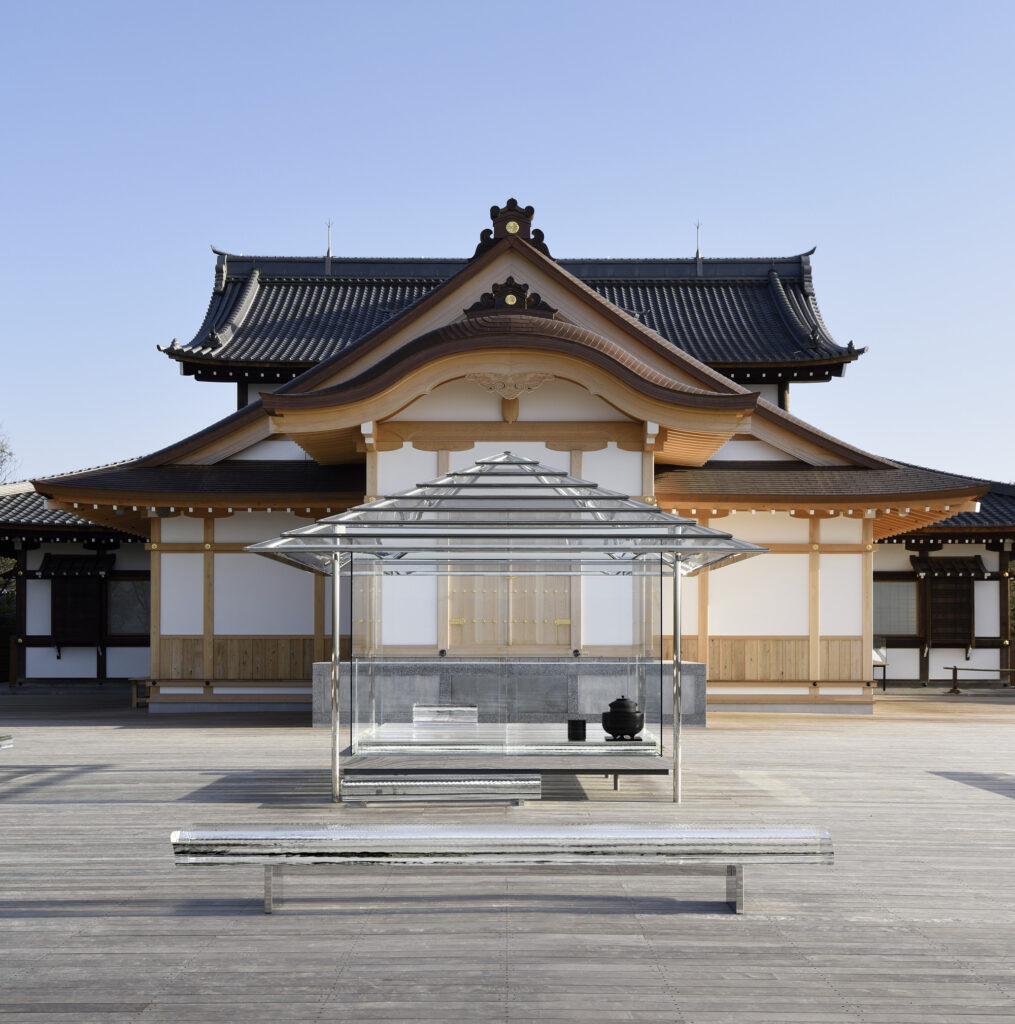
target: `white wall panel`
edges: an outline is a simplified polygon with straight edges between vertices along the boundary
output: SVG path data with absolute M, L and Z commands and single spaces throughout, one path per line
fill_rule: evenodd
M 862 540 L 862 520 L 839 516 L 820 521 L 820 542 L 825 543 L 848 544 L 860 544 Z
M 114 571 L 148 571 L 150 567 L 150 555 L 142 543 L 125 543 L 115 551 Z
M 712 455 L 710 461 L 784 461 L 790 458 L 787 453 L 763 441 L 753 440 L 730 440 L 720 447 L 718 451 Z
M 995 581 L 989 581 L 980 580 L 974 582 L 974 596 L 975 636 L 980 637 L 1000 637 L 1000 591 L 999 584 Z
M 198 543 L 203 542 L 204 519 L 183 515 L 161 519 L 161 539 L 163 543 Z
M 519 395 L 519 421 L 621 421 L 631 419 L 617 409 L 578 385 L 563 380 L 550 380 L 536 390 Z
M 874 572 L 886 571 L 897 572 L 913 572 L 913 567 L 910 558 L 913 552 L 907 551 L 903 543 L 897 544 L 882 544 L 877 546 L 874 556 Z
M 383 578 L 381 594 L 381 640 L 382 644 L 437 646 L 437 578 L 432 576 L 392 576 Z
M 698 585 L 700 577 L 681 579 L 681 629 L 682 635 L 697 634 Z M 665 636 L 672 636 L 672 585 L 670 579 L 664 579 L 662 586 L 662 624 L 661 633 Z
M 823 636 L 857 636 L 863 633 L 863 555 L 832 554 L 819 556 L 819 633 Z
M 709 633 L 714 636 L 799 636 L 808 634 L 808 556 L 765 554 L 723 567 L 710 574 L 709 595 Z
M 43 557 L 47 550 L 52 550 L 56 545 L 43 545 L 39 548 L 26 552 L 26 569 L 31 570 L 38 569 L 41 565 Z M 76 553 L 80 553 L 76 545 L 70 550 Z
M 777 543 L 808 543 L 809 526 L 807 521 L 793 517 L 783 512 L 774 513 L 760 512 L 753 514 L 741 512 L 737 514 L 709 520 L 709 525 L 713 528 L 730 533 L 740 539 L 763 545 Z M 708 518 L 707 512 L 702 512 L 702 518 Z
M 163 553 L 161 559 L 160 632 L 164 635 L 198 635 L 203 633 L 203 555 L 196 553 Z
M 553 468 L 569 471 L 570 457 L 568 453 L 549 450 L 545 445 L 536 442 L 504 441 L 502 442 L 481 442 L 468 451 L 449 452 L 449 469 L 454 470 L 468 468 L 479 459 L 497 455 L 507 450 L 516 455 L 536 460 Z
M 460 379 L 435 387 L 429 394 L 420 397 L 401 410 L 390 419 L 414 421 L 466 421 L 470 420 L 501 421 L 501 397 L 472 382 Z
M 95 678 L 97 653 L 95 646 L 74 648 L 70 647 L 62 647 L 59 659 L 55 648 L 26 648 L 26 678 Z
M 227 518 L 217 519 L 215 523 L 215 540 L 221 542 L 253 542 L 278 537 L 282 532 L 311 524 L 307 517 L 301 518 L 283 511 L 266 512 L 262 511 L 248 512 L 244 509 Z
M 241 451 L 230 456 L 230 460 L 251 461 L 308 461 L 308 455 L 297 443 L 287 438 L 260 441 Z
M 214 618 L 216 635 L 313 635 L 313 574 L 254 554 L 238 554 L 216 554 L 214 558 L 215 581 Z
M 582 478 L 596 482 L 601 486 L 628 495 L 638 496 L 644 493 L 642 483 L 642 453 L 625 451 L 618 448 L 615 442 L 610 442 L 605 449 L 583 453 L 582 462 Z M 568 457 L 563 453 L 556 453 L 564 459 Z
M 745 384 L 750 390 L 758 393 L 762 399 L 769 402 L 774 405 L 778 406 L 779 392 L 779 387 L 775 384 L 758 384 L 750 382 Z
M 377 495 L 388 495 L 414 487 L 419 483 L 427 482 L 437 477 L 437 453 L 415 449 L 406 443 L 401 449 L 377 453 Z
M 629 577 L 581 577 L 581 644 L 599 646 L 630 645 L 634 642 L 634 599 L 633 580 Z
M 945 666 L 955 666 L 969 668 L 998 669 L 999 664 L 999 652 L 995 649 L 974 649 L 970 651 L 970 659 L 966 660 L 964 648 L 932 648 L 929 657 L 929 675 L 931 679 L 951 680 L 951 671 Z M 960 689 L 963 682 L 971 683 L 988 681 L 1000 678 L 999 673 L 970 673 L 963 675 L 960 671 L 959 676 Z
M 25 584 L 26 590 L 26 629 L 27 635 L 37 635 L 43 636 L 51 634 L 51 580 L 43 580 L 27 579 Z
M 920 651 L 912 648 L 893 648 L 889 647 L 887 655 L 888 665 L 886 675 L 888 680 L 918 680 L 920 673 Z M 874 674 L 875 681 L 880 680 L 881 671 L 877 670 Z
M 108 678 L 138 678 L 148 676 L 150 672 L 150 649 L 146 647 L 111 647 L 106 649 L 106 673 Z

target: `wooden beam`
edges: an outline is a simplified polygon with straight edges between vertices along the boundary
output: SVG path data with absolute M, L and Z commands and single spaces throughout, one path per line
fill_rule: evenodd
M 709 677 L 709 583 L 710 575 L 707 571 L 697 575 L 697 661 L 704 664 L 706 681 Z M 709 527 L 709 521 L 706 517 L 699 522 L 701 526 Z
M 865 548 L 862 558 L 862 649 L 861 653 L 862 677 L 863 681 L 873 681 L 873 606 L 874 602 L 873 585 L 874 563 L 874 531 L 875 521 L 871 519 L 864 519 L 862 525 L 862 542 Z
M 811 549 L 808 555 L 808 654 L 809 674 L 811 682 L 819 681 L 821 677 L 821 652 L 819 627 L 820 616 L 820 523 L 816 518 L 809 521 L 809 545 Z
M 150 534 L 153 544 L 145 546 L 151 548 L 150 561 L 150 672 L 154 678 L 162 675 L 160 660 L 161 636 L 161 555 L 158 549 L 161 538 L 161 520 L 153 519 L 150 523 Z
M 214 656 L 214 609 L 215 587 L 214 560 L 215 554 L 212 548 L 215 538 L 215 519 L 205 519 L 203 526 L 204 543 L 203 564 L 203 633 L 202 656 L 204 678 L 209 679 L 215 675 Z
M 322 574 L 315 573 L 313 578 L 314 596 L 314 648 L 313 661 L 318 662 L 326 660 L 325 646 L 326 634 L 325 599 L 325 590 L 328 577 Z

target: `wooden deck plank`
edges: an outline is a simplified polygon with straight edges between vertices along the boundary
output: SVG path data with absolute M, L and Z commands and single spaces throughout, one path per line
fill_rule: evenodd
M 685 733 L 685 802 L 677 807 L 659 798 L 669 785 L 666 777 L 631 777 L 614 793 L 611 779 L 554 775 L 541 803 L 518 808 L 337 807 L 329 803 L 328 731 L 309 729 L 305 715 L 149 717 L 103 702 L 33 701 L 20 691 L 0 697 L 0 721 L 16 742 L 0 759 L 0 953 L 3 957 L 4 1020 L 157 1021 L 417 1020 L 624 1021 L 762 1024 L 992 1022 L 1015 1019 L 1015 885 L 1010 876 L 1010 851 L 1015 848 L 1015 771 L 1010 758 L 1015 696 L 880 696 L 873 717 L 714 714 L 707 729 Z M 168 838 L 171 827 L 213 821 L 335 820 L 432 821 L 435 812 L 450 821 L 817 824 L 832 831 L 837 865 L 816 872 L 758 865 L 747 877 L 751 914 L 737 919 L 699 879 L 532 874 L 460 878 L 441 872 L 316 875 L 287 879 L 287 914 L 266 920 L 259 903 L 257 872 L 174 871 Z

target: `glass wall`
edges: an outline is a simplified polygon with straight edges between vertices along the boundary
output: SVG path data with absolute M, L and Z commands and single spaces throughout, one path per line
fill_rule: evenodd
M 350 661 L 352 753 L 467 754 L 471 753 L 660 755 L 664 698 L 672 689 L 671 662 L 661 663 L 662 591 L 671 585 L 671 571 L 660 555 L 536 559 L 504 556 L 446 558 L 419 554 L 375 556 L 355 554 L 347 563 L 353 629 Z M 616 738 L 604 729 L 602 716 L 618 698 L 636 702 L 624 708 L 632 717 L 609 719 Z

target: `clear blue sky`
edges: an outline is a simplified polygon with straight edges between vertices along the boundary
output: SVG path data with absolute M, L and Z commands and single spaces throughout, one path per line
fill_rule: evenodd
M 513 196 L 532 206 L 555 256 L 662 257 L 694 255 L 694 220 L 702 219 L 704 256 L 783 256 L 818 247 L 814 262 L 816 294 L 833 337 L 871 348 L 842 380 L 793 389 L 793 412 L 845 440 L 896 459 L 1003 480 L 1015 479 L 1011 416 L 1015 105 L 1015 4 L 1008 2 L 715 2 L 317 3 L 97 3 L 7 4 L 0 67 L 4 111 L 1 426 L 17 453 L 23 478 L 66 471 L 152 452 L 234 409 L 234 389 L 183 378 L 155 346 L 196 332 L 212 290 L 212 244 L 234 252 L 291 255 L 322 253 L 327 218 L 335 220 L 334 251 L 343 256 L 469 256 L 491 206 Z

